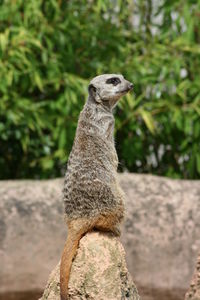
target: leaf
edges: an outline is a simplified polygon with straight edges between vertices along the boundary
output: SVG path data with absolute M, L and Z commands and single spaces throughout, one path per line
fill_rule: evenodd
M 40 164 L 41 164 L 43 169 L 45 170 L 52 169 L 54 165 L 54 161 L 50 158 L 49 157 L 45 157 L 45 158 L 40 159 Z
M 40 90 L 41 91 L 43 91 L 43 85 L 42 80 L 39 74 L 40 73 L 34 72 L 34 79 L 36 84 Z
M 66 132 L 65 128 L 63 128 L 60 133 L 59 137 L 59 141 L 58 145 L 59 149 L 63 149 L 66 144 Z
M 146 111 L 142 110 L 140 110 L 140 113 L 147 127 L 153 135 L 154 133 L 155 135 L 155 126 L 154 121 L 150 113 Z
M 6 49 L 8 44 L 8 38 L 9 32 L 7 29 L 4 33 L 0 33 L 0 46 L 3 53 Z

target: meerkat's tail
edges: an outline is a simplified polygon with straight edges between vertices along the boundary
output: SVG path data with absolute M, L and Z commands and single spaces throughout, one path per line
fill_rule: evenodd
M 92 225 L 87 221 L 75 220 L 68 224 L 68 235 L 64 248 L 61 260 L 60 269 L 60 290 L 61 300 L 67 300 L 68 298 L 68 285 L 71 268 L 72 263 L 73 259 L 75 256 L 79 243 L 80 240 L 85 233 L 92 229 Z
M 82 236 L 77 234 L 76 236 L 73 236 L 69 233 L 66 241 L 62 255 L 60 267 L 60 290 L 61 300 L 67 300 L 68 298 L 68 285 L 70 272 L 73 259 L 76 253 L 77 247 L 78 249 L 79 240 L 80 240 Z

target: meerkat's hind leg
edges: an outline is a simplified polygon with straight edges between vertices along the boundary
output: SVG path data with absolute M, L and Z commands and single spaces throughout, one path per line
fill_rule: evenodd
M 120 236 L 121 232 L 120 227 L 120 223 L 118 219 L 114 214 L 106 214 L 104 215 L 100 215 L 98 219 L 97 219 L 95 223 L 94 228 L 95 229 L 100 231 L 111 232 L 115 235 L 118 236 Z
M 112 233 L 116 236 L 120 237 L 121 233 L 121 231 L 120 224 L 118 224 L 114 226 L 111 231 L 112 231 Z
M 94 230 L 105 232 L 110 232 L 116 236 L 118 236 L 118 238 L 121 234 L 120 226 L 118 225 L 108 228 L 106 227 L 97 225 L 97 226 L 94 227 Z

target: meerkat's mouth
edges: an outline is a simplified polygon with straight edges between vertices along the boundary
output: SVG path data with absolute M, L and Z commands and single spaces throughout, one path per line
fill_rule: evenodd
M 121 91 L 117 91 L 117 93 L 121 93 L 119 94 L 130 92 L 128 91 L 133 90 L 133 87 L 131 87 L 129 88 Z

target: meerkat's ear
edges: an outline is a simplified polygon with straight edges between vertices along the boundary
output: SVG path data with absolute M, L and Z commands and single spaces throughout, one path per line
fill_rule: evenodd
M 101 101 L 101 100 L 97 92 L 97 91 L 96 87 L 92 84 L 90 84 L 88 88 L 88 90 L 89 94 L 94 101 L 100 103 Z
M 95 96 L 96 92 L 96 89 L 94 85 L 92 84 L 90 84 L 88 88 L 88 91 L 91 96 Z

